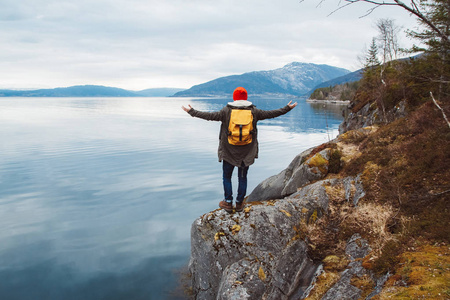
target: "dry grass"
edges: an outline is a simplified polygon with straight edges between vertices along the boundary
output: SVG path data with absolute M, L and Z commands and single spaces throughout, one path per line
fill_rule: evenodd
M 367 265 L 373 264 L 374 270 L 380 273 L 384 273 L 388 270 L 394 268 L 398 261 L 397 256 L 402 253 L 405 247 L 418 238 L 424 238 L 431 243 L 438 242 L 449 242 L 450 232 L 448 200 L 449 193 L 440 194 L 450 189 L 450 133 L 438 111 L 431 102 L 414 109 L 407 118 L 397 120 L 387 125 L 380 127 L 376 132 L 372 132 L 363 139 L 358 137 L 360 143 L 357 148 L 352 143 L 349 148 L 341 150 L 346 160 L 341 176 L 355 176 L 360 173 L 367 196 L 360 202 L 360 213 L 364 215 L 364 205 L 368 205 L 367 210 L 380 210 L 383 219 L 388 223 L 384 226 L 378 226 L 385 221 L 370 217 L 368 222 L 377 226 L 372 232 L 365 231 L 366 236 L 375 249 L 381 249 Z M 351 229 L 365 222 L 353 212 L 349 222 Z M 350 134 L 342 145 L 353 139 Z M 354 157 L 349 150 L 353 150 Z
M 372 291 L 376 285 L 375 283 L 370 276 L 366 275 L 364 275 L 360 277 L 355 276 L 351 279 L 350 283 L 354 286 L 360 289 L 362 292 L 360 299 L 366 299 L 366 298 Z
M 359 150 L 359 146 L 355 144 L 348 143 L 342 142 L 338 142 L 337 145 L 342 154 L 341 159 L 342 163 L 345 164 L 349 162 L 351 160 L 361 155 L 361 153 Z
M 374 257 L 378 256 L 387 242 L 396 240 L 395 236 L 390 232 L 388 226 L 392 218 L 396 212 L 394 208 L 388 204 L 380 204 L 365 200 L 356 207 L 349 203 L 345 199 L 345 192 L 343 184 L 333 186 L 329 185 L 325 186 L 326 191 L 330 199 L 329 206 L 329 213 L 325 216 L 315 222 L 304 222 L 299 226 L 303 237 L 307 237 L 308 244 L 312 257 L 321 260 L 330 255 L 338 255 L 344 252 L 345 246 L 347 241 L 353 234 L 358 233 L 364 238 L 368 240 Z
M 357 232 L 361 234 L 361 236 L 367 239 L 372 249 L 375 253 L 380 252 L 384 245 L 389 241 L 395 239 L 393 235 L 389 231 L 387 226 L 390 220 L 395 213 L 393 209 L 390 205 L 382 205 L 371 202 L 360 203 L 359 207 L 350 207 L 346 203 L 340 212 L 340 218 L 342 219 L 341 228 L 344 232 L 344 236 L 348 230 L 348 235 Z

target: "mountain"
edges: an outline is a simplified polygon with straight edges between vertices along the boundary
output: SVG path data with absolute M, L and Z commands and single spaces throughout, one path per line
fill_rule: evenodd
M 312 88 L 321 83 L 340 76 L 350 73 L 348 70 L 327 65 L 320 65 L 309 63 L 294 62 L 278 69 L 266 71 L 256 71 L 242 74 L 223 77 L 198 85 L 196 85 L 187 90 L 176 93 L 174 96 L 185 97 L 193 97 L 230 96 L 236 87 L 241 86 L 245 87 L 251 96 L 284 96 L 288 95 L 301 96 L 306 95 Z
M 101 86 L 91 85 L 84 85 L 82 86 L 76 86 L 60 88 L 49 89 L 27 90 L 22 90 L 18 91 L 14 90 L 0 90 L 0 96 L 10 96 L 33 97 L 95 97 L 99 96 L 108 97 L 135 97 L 139 95 L 134 92 L 118 88 Z
M 152 89 L 148 89 L 140 91 L 136 91 L 137 94 L 144 97 L 166 97 L 171 96 L 176 93 L 182 91 L 186 89 L 174 88 L 150 88 Z
M 184 89 L 168 88 L 156 88 L 139 91 L 133 91 L 112 87 L 93 85 L 81 85 L 79 86 L 74 86 L 61 88 L 30 90 L 0 90 L 0 97 L 161 97 L 170 96 L 177 92 L 181 91 Z

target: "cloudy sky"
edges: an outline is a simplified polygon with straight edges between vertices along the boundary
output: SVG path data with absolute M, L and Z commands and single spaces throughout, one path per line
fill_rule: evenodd
M 339 4 L 339 0 L 327 0 L 318 7 L 319 0 L 218 0 L 6 0 L 0 0 L 0 88 L 49 88 L 85 84 L 94 84 L 118 87 L 133 90 L 160 87 L 175 87 L 186 88 L 223 76 L 253 71 L 275 69 L 294 61 L 327 64 L 352 70 L 361 68 L 357 58 L 370 43 L 373 36 L 378 35 L 374 23 L 381 18 L 393 18 L 397 25 L 409 28 L 416 26 L 416 20 L 400 8 L 381 7 L 367 17 L 361 18 L 369 7 L 363 4 L 353 5 L 328 16 Z M 400 41 L 406 46 L 412 42 L 405 38 Z

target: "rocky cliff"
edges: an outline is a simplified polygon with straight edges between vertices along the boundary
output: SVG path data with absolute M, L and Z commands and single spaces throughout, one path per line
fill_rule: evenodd
M 391 109 L 383 111 L 377 107 L 376 103 L 368 103 L 360 109 L 356 111 L 351 111 L 344 121 L 340 124 L 339 128 L 339 132 L 342 133 L 352 130 L 374 125 L 386 124 L 391 122 L 395 120 L 406 116 L 406 105 L 404 101 L 403 101 Z
M 390 111 L 383 112 L 383 120 L 379 116 L 379 111 L 370 105 L 355 113 L 346 120 L 337 139 L 301 153 L 281 172 L 261 182 L 249 195 L 244 212 L 229 214 L 219 209 L 201 216 L 193 223 L 191 231 L 191 257 L 189 268 L 192 278 L 192 292 L 195 299 L 381 299 L 405 297 L 415 299 L 448 299 L 449 267 L 450 263 L 448 241 L 449 234 L 448 185 L 450 177 L 449 162 L 450 145 L 447 125 L 433 104 L 428 103 L 406 114 L 406 108 L 400 104 Z M 373 124 L 381 124 L 377 126 L 359 127 Z
M 193 292 L 196 299 L 301 299 L 306 297 L 313 287 L 312 281 L 323 271 L 323 264 L 314 257 L 308 254 L 308 248 L 314 244 L 308 234 L 318 221 L 336 208 L 330 202 L 336 201 L 336 194 L 341 194 L 343 198 L 339 200 L 354 206 L 363 195 L 364 191 L 359 178 L 349 177 L 341 178 L 330 173 L 336 163 L 355 155 L 354 146 L 337 140 L 316 148 L 310 149 L 298 155 L 286 169 L 279 174 L 264 181 L 253 191 L 247 200 L 247 205 L 243 212 L 231 214 L 219 209 L 202 216 L 193 223 L 191 233 L 191 245 L 192 249 L 189 267 L 192 277 Z M 344 259 L 352 270 L 345 272 L 325 296 L 326 300 L 345 295 L 354 298 L 362 294 L 361 290 L 355 287 L 348 291 L 351 278 L 365 276 L 375 276 L 361 267 L 361 261 L 355 263 L 355 259 L 364 257 L 370 249 L 366 241 L 355 235 L 350 238 L 345 249 L 350 249 L 356 240 L 365 250 L 346 250 L 347 255 Z M 366 134 L 373 129 L 362 129 L 357 134 Z

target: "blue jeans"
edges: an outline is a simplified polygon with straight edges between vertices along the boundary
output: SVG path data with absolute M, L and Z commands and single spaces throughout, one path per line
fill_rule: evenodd
M 232 183 L 232 179 L 231 181 L 233 171 L 235 166 L 229 163 L 224 160 L 223 163 L 223 179 L 224 193 L 224 197 L 227 202 L 232 202 L 233 200 Z M 236 201 L 239 203 L 243 201 L 246 194 L 247 186 L 247 175 L 249 167 L 242 164 L 242 166 L 238 168 L 238 191 Z

